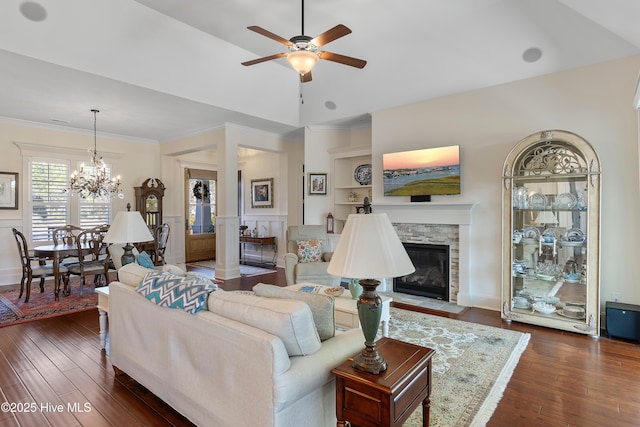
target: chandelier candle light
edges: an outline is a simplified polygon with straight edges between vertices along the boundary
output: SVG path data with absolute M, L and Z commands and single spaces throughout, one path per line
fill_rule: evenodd
M 97 148 L 97 128 L 96 124 L 98 109 L 92 109 L 94 116 L 94 146 L 92 154 L 92 165 L 86 169 L 83 162 L 79 171 L 73 171 L 67 191 L 78 194 L 81 198 L 85 199 L 90 197 L 97 198 L 109 198 L 113 197 L 117 194 L 120 199 L 124 198 L 121 187 L 120 175 L 114 178 L 109 178 L 109 172 L 102 158 L 98 155 Z
M 365 340 L 365 347 L 362 352 L 354 357 L 352 366 L 355 369 L 377 375 L 388 368 L 386 361 L 375 349 L 375 340 L 380 321 L 382 302 L 375 289 L 381 282 L 373 278 L 382 278 L 403 276 L 414 272 L 415 268 L 401 242 L 386 213 L 370 214 L 351 214 L 348 218 L 327 270 L 329 274 L 350 279 L 358 279 L 363 291 L 357 302 L 358 315 Z

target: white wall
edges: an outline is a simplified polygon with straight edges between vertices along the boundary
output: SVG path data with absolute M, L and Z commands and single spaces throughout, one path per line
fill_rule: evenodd
M 305 181 L 305 193 L 304 224 L 325 224 L 327 215 L 332 209 L 330 203 L 330 192 L 333 185 L 333 178 L 330 174 L 331 168 L 331 160 L 328 150 L 339 147 L 367 145 L 371 145 L 371 127 L 362 127 L 351 129 L 345 129 L 317 126 L 312 126 L 305 129 L 305 150 L 304 157 L 306 174 Z M 328 190 L 327 195 L 309 195 L 307 178 L 309 172 L 316 173 L 328 173 Z
M 590 142 L 598 153 L 602 163 L 602 245 L 601 302 L 611 299 L 611 292 L 619 292 L 624 302 L 640 304 L 640 287 L 631 277 L 632 268 L 640 257 L 639 230 L 640 194 L 638 184 L 638 139 L 637 114 L 632 104 L 636 80 L 640 66 L 640 56 L 624 59 L 400 107 L 374 113 L 372 138 L 374 203 L 383 199 L 381 172 L 381 157 L 384 152 L 457 144 L 461 145 L 461 166 L 462 194 L 458 196 L 440 196 L 432 200 L 459 203 L 478 202 L 473 211 L 471 231 L 471 258 L 470 268 L 472 305 L 499 310 L 501 277 L 501 176 L 504 159 L 519 140 L 535 132 L 547 129 L 561 129 L 575 132 Z

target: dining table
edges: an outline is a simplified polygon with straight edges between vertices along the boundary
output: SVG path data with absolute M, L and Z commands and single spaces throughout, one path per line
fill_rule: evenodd
M 78 256 L 79 248 L 77 244 L 59 244 L 55 245 L 43 245 L 34 247 L 33 250 L 35 256 L 43 258 L 51 258 L 53 262 L 54 280 L 54 291 L 55 301 L 59 300 L 60 284 L 60 260 L 67 256 Z M 82 257 L 90 252 L 90 248 L 89 244 L 82 244 L 80 248 L 82 251 Z

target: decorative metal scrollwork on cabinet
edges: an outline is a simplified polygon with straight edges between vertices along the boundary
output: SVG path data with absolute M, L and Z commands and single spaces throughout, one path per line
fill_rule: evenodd
M 505 161 L 503 171 L 503 271 L 501 312 L 504 319 L 528 323 L 596 336 L 599 336 L 600 218 L 600 162 L 596 153 L 588 142 L 576 134 L 560 130 L 546 130 L 526 137 L 513 148 Z

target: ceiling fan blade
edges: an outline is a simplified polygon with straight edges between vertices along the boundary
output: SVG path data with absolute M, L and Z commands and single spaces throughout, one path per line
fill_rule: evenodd
M 347 26 L 340 24 L 332 28 L 317 36 L 309 42 L 319 47 L 327 44 L 337 39 L 347 35 L 352 32 Z
M 275 54 L 270 56 L 264 57 L 249 61 L 244 62 L 240 63 L 245 66 L 248 66 L 253 65 L 271 60 L 277 59 L 283 57 L 287 55 L 287 53 L 278 53 L 280 54 Z
M 287 46 L 291 46 L 293 44 L 290 41 L 258 26 L 249 26 L 248 29 L 269 38 Z
M 354 67 L 362 69 L 367 63 L 367 61 L 351 57 L 333 53 L 324 51 L 322 51 L 317 53 L 320 58 L 323 59 L 335 62 Z
M 300 75 L 300 79 L 301 83 L 310 82 L 312 79 L 311 71 L 308 72 L 303 75 Z

